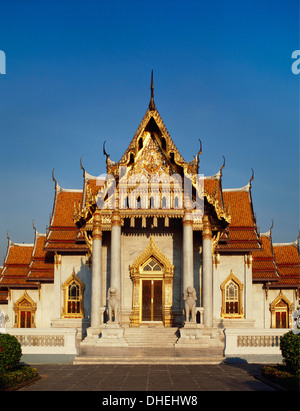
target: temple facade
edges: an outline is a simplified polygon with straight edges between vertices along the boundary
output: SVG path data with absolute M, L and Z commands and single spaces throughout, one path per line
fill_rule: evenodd
M 34 244 L 17 243 L 8 238 L 8 247 L 3 266 L 0 270 L 0 311 L 5 314 L 8 328 L 69 328 L 77 330 L 77 337 L 83 345 L 124 346 L 130 345 L 130 329 L 137 335 L 147 328 L 178 330 L 176 344 L 198 343 L 208 329 L 211 343 L 217 338 L 223 345 L 222 334 L 223 329 L 290 329 L 293 324 L 292 312 L 299 307 L 300 268 L 299 240 L 286 244 L 277 244 L 272 242 L 272 226 L 267 233 L 261 234 L 257 226 L 252 199 L 253 174 L 243 188 L 223 189 L 222 178 L 225 162 L 215 175 L 206 177 L 203 170 L 199 170 L 199 159 L 202 154 L 201 145 L 193 160 L 186 163 L 172 140 L 155 105 L 152 82 L 150 104 L 127 149 L 118 162 L 112 160 L 103 147 L 106 158 L 106 172 L 100 176 L 91 176 L 80 163 L 83 174 L 83 189 L 79 190 L 62 188 L 53 176 L 55 187 L 53 210 L 49 226 L 43 235 L 34 227 Z

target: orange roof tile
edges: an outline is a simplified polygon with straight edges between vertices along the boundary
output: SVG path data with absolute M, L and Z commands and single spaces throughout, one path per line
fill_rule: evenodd
M 272 245 L 272 239 L 270 235 L 261 234 L 260 239 L 262 246 L 261 250 L 257 251 L 253 251 L 252 255 L 253 259 L 252 268 L 252 272 L 253 280 L 256 281 L 268 280 L 269 281 L 278 281 L 279 277 Z
M 298 248 L 296 244 L 274 244 L 274 250 L 277 264 L 279 265 L 294 264 L 298 265 L 300 263 L 299 258 L 299 253 Z
M 49 251 L 68 250 L 82 250 L 86 251 L 87 247 L 85 243 L 77 241 L 79 231 L 77 227 L 75 226 L 73 218 L 74 214 L 74 203 L 82 202 L 83 190 L 69 190 L 63 189 L 56 184 L 54 206 L 48 234 L 45 242 L 44 249 Z
M 44 280 L 48 281 L 50 280 L 54 281 L 54 265 L 53 256 L 49 256 L 47 252 L 44 249 L 46 239 L 46 235 L 40 234 L 36 232 L 35 244 L 27 278 L 29 280 L 37 280 L 41 281 Z
M 74 227 L 73 214 L 74 216 L 74 203 L 81 202 L 82 198 L 82 191 L 61 191 L 57 190 L 60 191 L 56 193 L 55 203 L 54 206 L 54 210 L 51 221 L 51 226 L 56 227 Z
M 8 302 L 8 289 L 6 288 L 2 288 L 4 289 L 0 289 L 0 304 L 7 304 Z
M 236 189 L 228 190 L 230 189 L 223 190 L 223 195 L 224 207 L 229 210 L 231 217 L 231 221 L 227 229 L 227 234 L 223 233 L 218 244 L 218 251 L 249 250 L 257 250 L 261 248 L 259 237 L 257 233 L 256 223 L 254 217 L 250 187 L 249 185 L 240 189 Z
M 253 215 L 252 208 L 252 203 L 250 194 L 248 191 L 241 189 L 240 191 L 234 190 L 231 191 L 223 190 L 223 197 L 225 206 L 230 208 L 231 217 L 231 221 L 230 226 L 243 227 L 253 227 L 254 225 Z
M 10 241 L 9 239 L 9 243 L 6 257 L 4 263 L 3 270 L 1 274 L 0 283 L 0 287 L 7 286 L 13 287 L 14 286 L 20 286 L 25 287 L 29 285 L 26 282 L 28 272 L 29 264 L 30 264 L 33 250 L 33 245 L 23 244 L 16 244 Z M 37 284 L 34 285 L 37 286 Z
M 275 259 L 277 265 L 280 278 L 278 286 L 285 287 L 300 287 L 300 266 L 299 249 L 297 243 L 289 243 L 285 244 L 273 244 Z

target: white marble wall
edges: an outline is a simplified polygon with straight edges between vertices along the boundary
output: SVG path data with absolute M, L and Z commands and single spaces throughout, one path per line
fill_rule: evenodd
M 264 289 L 262 284 L 252 284 L 253 296 L 253 315 L 255 319 L 255 328 L 271 328 L 271 317 L 270 304 L 278 297 L 280 293 L 280 289 L 269 289 L 266 296 L 266 290 Z M 294 309 L 297 308 L 297 302 L 294 290 L 285 289 L 281 291 L 285 297 L 293 304 Z
M 220 255 L 220 262 L 217 266 L 213 265 L 213 315 L 214 319 L 220 319 L 222 306 L 222 298 L 221 285 L 227 278 L 230 274 L 232 270 L 236 278 L 244 285 L 244 275 L 245 277 L 244 269 L 245 271 L 244 262 L 244 255 L 233 256 L 235 255 Z M 244 295 L 243 297 L 243 307 L 244 305 Z

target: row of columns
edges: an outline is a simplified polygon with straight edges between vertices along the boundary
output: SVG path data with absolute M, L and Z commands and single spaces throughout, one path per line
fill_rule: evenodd
M 101 297 L 102 293 L 101 286 L 102 257 L 101 259 L 102 241 L 101 218 L 100 210 L 97 210 L 94 215 L 93 238 L 93 251 L 91 297 L 91 328 L 95 330 L 95 334 L 99 330 L 101 322 Z M 209 218 L 206 214 L 203 217 L 203 244 L 202 246 L 203 258 L 202 262 L 203 266 L 203 306 L 204 310 L 203 317 L 204 326 L 208 327 L 212 327 L 213 323 L 213 299 L 212 276 L 212 233 Z M 184 216 L 183 221 L 183 292 L 190 286 L 194 287 L 194 280 L 193 237 L 193 226 L 192 213 L 187 212 Z M 111 276 L 110 283 L 111 287 L 115 287 L 120 295 L 121 289 L 121 219 L 118 211 L 114 211 L 112 216 L 111 239 Z

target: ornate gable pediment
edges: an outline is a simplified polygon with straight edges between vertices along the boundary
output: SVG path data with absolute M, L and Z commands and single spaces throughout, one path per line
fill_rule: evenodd
M 148 173 L 157 173 L 161 165 L 163 171 L 169 174 L 182 173 L 187 164 L 179 152 L 171 138 L 157 110 L 152 111 L 148 108 L 136 132 L 127 149 L 118 163 L 111 161 L 107 154 L 107 173 L 118 177 L 121 166 L 129 169 L 128 171 L 136 170 L 140 172 L 144 165 Z
M 152 132 L 148 131 L 144 131 L 140 137 L 140 148 L 135 156 L 133 164 L 129 165 L 127 173 L 127 177 L 130 177 L 132 175 L 138 174 L 142 175 L 146 177 L 149 182 L 152 179 L 154 174 L 161 179 L 165 175 L 173 175 L 177 171 L 174 164 L 173 166 L 162 147 L 158 137 L 157 133 Z
M 213 206 L 216 212 L 217 226 L 222 219 L 228 224 L 230 217 L 223 207 L 220 189 L 214 197 L 201 183 L 202 176 L 198 174 L 199 168 L 199 156 L 202 152 L 202 145 L 200 140 L 200 149 L 192 161 L 186 162 L 175 145 L 160 115 L 155 106 L 153 91 L 153 77 L 151 83 L 151 98 L 149 106 L 133 138 L 119 162 L 112 161 L 103 144 L 103 153 L 106 157 L 107 172 L 99 190 L 86 189 L 86 200 L 80 212 L 75 206 L 74 217 L 75 224 L 79 227 L 85 226 L 87 221 L 91 221 L 94 212 L 97 207 L 102 210 L 111 210 L 115 208 L 126 209 L 133 209 L 137 208 L 146 209 L 150 208 L 159 209 L 170 207 L 174 211 L 184 206 L 184 201 L 191 201 L 186 207 L 194 206 L 194 202 L 205 197 L 208 204 Z M 176 205 L 178 200 L 180 205 Z

